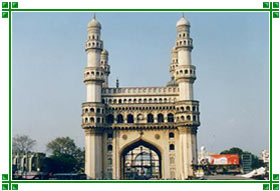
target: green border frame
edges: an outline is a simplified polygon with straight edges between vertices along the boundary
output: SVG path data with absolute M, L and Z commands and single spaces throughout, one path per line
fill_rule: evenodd
M 18 184 L 21 183 L 263 183 L 263 190 L 279 190 L 279 174 L 272 174 L 272 41 L 272 18 L 279 18 L 279 2 L 263 2 L 263 9 L 18 9 L 18 2 L 2 2 L 2 18 L 9 18 L 9 174 L 2 174 L 2 190 L 18 190 Z M 30 12 L 34 11 L 38 12 L 86 12 L 93 11 L 97 12 L 104 11 L 120 11 L 124 12 L 128 11 L 143 12 L 143 11 L 160 12 L 164 11 L 167 12 L 179 11 L 186 12 L 269 12 L 269 19 L 270 37 L 269 41 L 270 45 L 270 53 L 269 55 L 270 59 L 269 63 L 270 69 L 270 75 L 269 79 L 270 83 L 270 105 L 269 103 L 270 109 L 269 108 L 270 116 L 269 121 L 270 123 L 270 149 L 269 147 L 270 153 L 269 176 L 269 180 L 243 180 L 245 181 L 239 180 L 181 180 L 175 181 L 171 180 L 169 181 L 165 180 L 147 181 L 149 180 L 141 181 L 111 180 L 87 180 L 81 181 L 71 180 L 67 181 L 45 180 L 47 181 L 41 180 L 36 181 L 28 180 L 12 180 L 12 161 L 11 142 L 12 138 L 11 127 L 11 64 L 11 38 L 12 38 L 11 34 L 12 12 L 26 12 Z

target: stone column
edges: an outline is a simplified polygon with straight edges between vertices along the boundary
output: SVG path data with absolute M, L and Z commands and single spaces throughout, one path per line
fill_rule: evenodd
M 90 129 L 86 129 L 85 131 L 85 172 L 87 175 L 89 180 L 90 179 L 102 179 L 102 166 L 103 168 L 102 161 L 102 133 L 98 131 Z

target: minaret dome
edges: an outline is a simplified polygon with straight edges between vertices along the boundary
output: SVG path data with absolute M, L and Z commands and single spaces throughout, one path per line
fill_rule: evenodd
M 176 27 L 183 26 L 190 26 L 190 22 L 183 16 L 177 21 L 176 26 Z
M 97 19 L 95 18 L 94 18 L 88 23 L 87 27 L 88 25 L 88 28 L 97 28 L 101 29 L 101 25 Z
M 103 49 L 102 53 L 101 51 L 101 54 L 106 55 L 108 55 L 109 54 L 107 50 L 106 49 Z

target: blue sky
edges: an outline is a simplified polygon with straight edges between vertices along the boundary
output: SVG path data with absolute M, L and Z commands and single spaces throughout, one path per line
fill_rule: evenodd
M 197 67 L 197 79 L 194 86 L 194 98 L 200 101 L 201 123 L 198 132 L 198 146 L 205 145 L 208 151 L 217 152 L 236 146 L 259 155 L 262 149 L 268 149 L 269 123 L 269 48 L 268 13 L 229 13 L 186 12 L 185 16 L 191 23 L 191 36 L 194 41 L 194 49 L 192 53 L 192 64 Z M 84 45 L 86 38 L 87 23 L 92 19 L 93 13 L 18 13 L 13 13 L 12 34 L 12 120 L 13 134 L 27 134 L 37 141 L 36 151 L 45 151 L 45 144 L 59 136 L 69 136 L 74 139 L 79 146 L 84 146 L 84 133 L 80 126 L 81 122 L 81 103 L 85 101 L 85 87 L 82 81 L 82 75 L 83 69 L 86 65 L 86 54 L 84 50 Z M 119 78 L 121 87 L 134 86 L 165 86 L 169 78 L 170 50 L 174 45 L 176 37 L 176 22 L 182 15 L 178 12 L 145 12 L 109 13 L 101 12 L 96 15 L 102 26 L 102 39 L 106 48 L 109 52 L 109 64 L 111 65 L 110 86 L 115 86 L 115 79 Z

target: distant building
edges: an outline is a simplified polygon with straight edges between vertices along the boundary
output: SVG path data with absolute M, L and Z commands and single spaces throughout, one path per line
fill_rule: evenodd
M 252 155 L 248 153 L 249 154 L 243 154 L 241 155 L 242 167 L 243 173 L 246 173 L 244 174 L 251 172 L 253 170 L 252 167 Z
M 263 150 L 261 154 L 262 154 L 262 159 L 265 164 L 269 163 L 269 152 L 267 150 Z
M 25 154 L 14 154 L 12 158 L 13 169 L 13 173 L 16 172 L 19 174 L 30 172 L 39 171 L 41 171 L 44 163 L 43 162 L 46 157 L 47 156 L 43 153 L 27 153 Z

